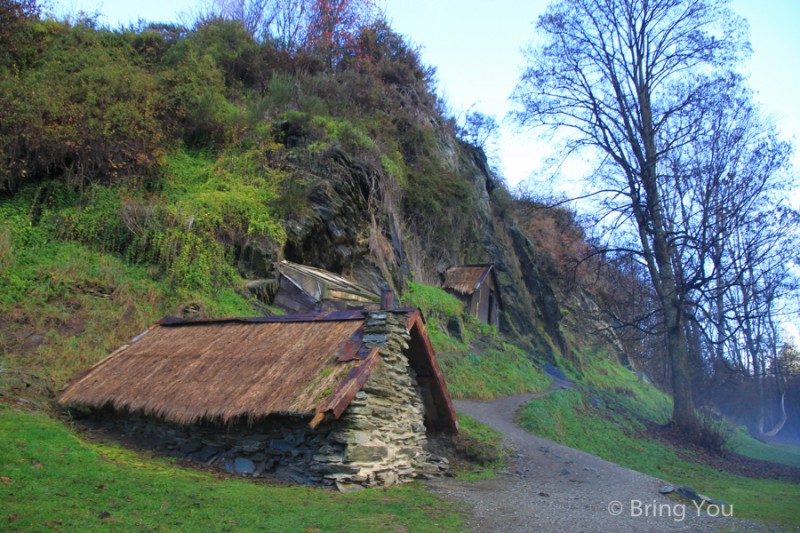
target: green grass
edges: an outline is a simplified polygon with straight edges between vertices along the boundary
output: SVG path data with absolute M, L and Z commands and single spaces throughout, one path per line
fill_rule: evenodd
M 328 490 L 306 487 L 271 486 L 246 480 L 225 478 L 175 466 L 168 460 L 152 458 L 108 444 L 86 444 L 59 422 L 42 415 L 18 412 L 0 405 L 0 499 L 3 503 L 0 518 L 4 531 L 312 531 L 446 531 L 462 529 L 461 516 L 456 509 L 416 484 L 344 495 Z
M 800 526 L 800 484 L 796 484 L 771 480 L 746 478 L 721 471 L 684 459 L 670 446 L 643 434 L 643 423 L 636 411 L 621 407 L 622 403 L 592 407 L 580 391 L 568 391 L 530 402 L 520 414 L 520 425 L 528 431 L 568 446 L 580 449 L 629 468 L 660 478 L 673 484 L 688 485 L 711 497 L 721 499 L 733 505 L 735 516 L 765 520 L 793 526 Z M 637 400 L 626 397 L 624 403 L 635 406 Z
M 444 372 L 449 392 L 456 398 L 468 398 L 491 399 L 527 392 L 535 392 L 547 389 L 550 384 L 549 380 L 527 355 L 525 351 L 514 345 L 502 341 L 494 328 L 469 315 L 462 301 L 441 289 L 416 282 L 409 282 L 409 291 L 402 297 L 403 304 L 420 308 L 426 318 L 426 327 L 433 345 L 440 357 L 440 363 Z M 447 331 L 447 322 L 454 317 L 461 323 L 462 338 L 451 337 Z M 470 344 L 479 339 L 478 346 Z
M 35 224 L 30 214 L 29 202 L 23 195 L 12 201 L 0 201 L 0 301 L 0 354 L 0 363 L 41 375 L 59 387 L 73 376 L 126 342 L 164 316 L 179 314 L 185 304 L 198 303 L 205 316 L 253 315 L 255 311 L 247 300 L 229 285 L 206 291 L 174 291 L 155 266 L 133 265 L 116 255 L 79 242 L 58 239 L 54 219 L 48 214 Z M 40 338 L 40 343 L 30 344 L 32 338 Z
M 525 352 L 515 346 L 505 343 L 495 346 L 480 354 L 471 351 L 465 355 L 454 354 L 443 356 L 440 361 L 451 396 L 458 398 L 492 399 L 527 392 L 535 392 L 547 389 L 550 385 L 549 379 L 525 356 Z
M 469 481 L 495 477 L 498 471 L 507 467 L 508 459 L 505 450 L 502 446 L 503 435 L 489 426 L 475 420 L 467 415 L 458 414 L 459 434 L 455 437 L 454 442 L 458 457 L 452 464 L 453 470 L 457 473 L 460 480 Z
M 441 289 L 416 282 L 410 281 L 408 284 L 408 290 L 402 297 L 403 304 L 421 309 L 425 315 L 426 319 L 442 329 L 450 317 L 463 315 L 465 312 L 465 306 L 463 302 L 454 296 Z
M 764 443 L 750 436 L 745 428 L 738 428 L 733 438 L 733 451 L 742 455 L 754 458 L 773 462 L 791 466 L 796 468 L 800 468 L 800 447 L 776 443 Z

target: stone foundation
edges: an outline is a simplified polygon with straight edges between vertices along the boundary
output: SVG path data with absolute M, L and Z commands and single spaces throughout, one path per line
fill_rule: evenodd
M 447 459 L 432 456 L 428 451 L 423 404 L 414 373 L 405 354 L 410 336 L 405 326 L 406 314 L 381 311 L 369 313 L 365 322 L 364 346 L 379 348 L 381 360 L 370 377 L 339 419 L 328 419 L 314 429 L 309 428 L 310 418 L 295 416 L 274 416 L 249 424 L 241 423 L 223 427 L 208 424 L 180 427 L 162 421 L 135 415 L 121 416 L 114 413 L 98 413 L 97 420 L 111 430 L 122 433 L 149 447 L 239 474 L 257 476 L 269 474 L 297 483 L 331 486 L 346 490 L 363 487 L 385 486 L 439 474 L 447 469 Z

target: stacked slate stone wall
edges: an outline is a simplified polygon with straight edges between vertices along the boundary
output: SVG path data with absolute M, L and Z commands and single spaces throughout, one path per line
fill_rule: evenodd
M 95 419 L 108 428 L 153 448 L 240 474 L 257 476 L 271 474 L 298 483 L 332 486 L 345 490 L 362 487 L 385 486 L 439 474 L 447 469 L 446 459 L 433 456 L 428 452 L 423 403 L 414 373 L 405 354 L 410 337 L 405 325 L 406 314 L 387 311 L 378 311 L 367 314 L 363 343 L 370 348 L 378 347 L 382 359 L 339 420 L 330 419 L 311 430 L 308 418 L 276 416 L 250 424 L 245 423 L 222 427 L 209 424 L 178 426 L 148 417 L 134 415 L 120 416 L 110 412 L 98 413 Z
M 427 451 L 427 440 L 424 422 L 424 407 L 413 369 L 403 351 L 408 349 L 409 333 L 406 327 L 406 314 L 382 311 L 368 313 L 365 324 L 364 345 L 369 348 L 378 347 L 382 361 L 342 415 L 343 429 L 334 436 L 334 440 L 343 441 L 346 445 L 343 464 L 360 467 L 357 473 L 330 473 L 326 477 L 335 480 L 340 489 L 351 484 L 379 486 L 405 482 L 415 478 L 439 473 L 447 468 L 446 459 L 431 456 Z
M 179 426 L 157 419 L 135 415 L 120 416 L 105 411 L 94 419 L 104 427 L 138 443 L 170 454 L 220 468 L 232 473 L 257 476 L 272 474 L 289 481 L 306 484 L 334 485 L 334 480 L 324 480 L 325 473 L 314 467 L 315 458 L 344 453 L 344 445 L 329 440 L 339 421 L 323 423 L 314 430 L 309 429 L 309 418 L 274 416 L 249 425 L 245 423 L 222 427 L 211 424 L 200 424 L 189 426 Z

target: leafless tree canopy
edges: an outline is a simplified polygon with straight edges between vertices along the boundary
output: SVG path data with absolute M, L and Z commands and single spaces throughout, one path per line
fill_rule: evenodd
M 635 252 L 646 269 L 658 299 L 672 375 L 674 425 L 688 429 L 694 427 L 691 363 L 700 357 L 690 336 L 705 335 L 709 347 L 740 339 L 755 317 L 766 313 L 764 300 L 777 302 L 787 279 L 780 269 L 780 250 L 793 216 L 781 203 L 791 150 L 760 117 L 734 66 L 749 53 L 745 24 L 727 8 L 727 0 L 574 0 L 554 2 L 537 22 L 544 44 L 528 50 L 528 66 L 513 96 L 519 105 L 516 119 L 523 125 L 570 132 L 568 152 L 594 153 L 597 162 L 594 183 L 619 245 Z M 752 304 L 757 295 L 759 310 L 745 311 L 744 299 Z
M 356 34 L 357 30 L 376 20 L 379 15 L 379 10 L 373 0 L 213 0 L 209 15 L 241 22 L 245 29 L 259 41 L 270 41 L 279 48 L 293 53 L 304 47 L 327 47 L 332 54 L 342 42 Z

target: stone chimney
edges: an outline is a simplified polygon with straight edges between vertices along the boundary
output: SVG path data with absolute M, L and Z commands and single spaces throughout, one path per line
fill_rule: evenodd
M 394 308 L 394 292 L 390 289 L 381 289 L 381 295 L 380 310 L 390 310 Z

